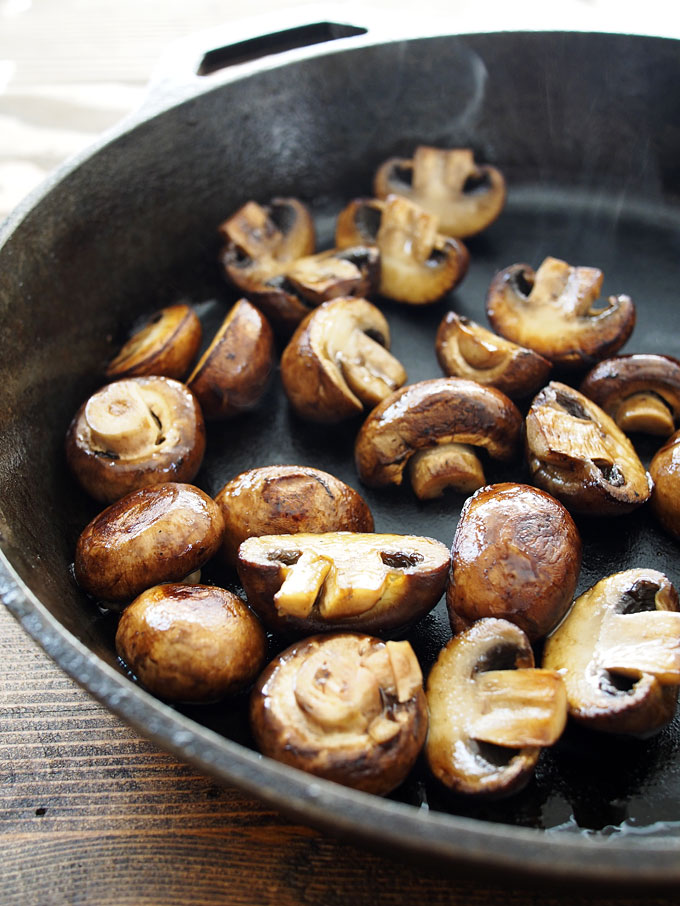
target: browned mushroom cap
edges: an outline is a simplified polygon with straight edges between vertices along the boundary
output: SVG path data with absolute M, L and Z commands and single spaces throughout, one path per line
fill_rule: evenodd
M 434 607 L 444 591 L 449 564 L 449 552 L 444 545 L 433 539 L 407 535 L 337 532 L 317 534 L 302 533 L 250 537 L 239 548 L 238 571 L 249 603 L 270 628 L 300 635 L 331 630 L 393 633 L 417 621 Z
M 114 503 L 94 518 L 84 529 L 77 542 L 74 566 L 76 581 L 86 592 L 106 602 L 128 602 L 148 588 L 163 583 L 180 581 L 204 565 L 221 546 L 223 523 L 220 507 L 203 491 L 189 484 L 167 483 L 134 491 Z
M 444 316 L 439 326 L 435 342 L 436 355 L 440 366 L 446 375 L 466 378 L 488 386 L 494 386 L 513 399 L 529 395 L 535 392 L 546 383 L 552 366 L 550 361 L 532 350 L 517 345 L 493 333 L 472 320 L 451 311 Z
M 155 695 L 168 700 L 194 702 L 209 702 L 243 690 L 256 679 L 264 663 L 266 652 L 266 636 L 257 618 L 236 595 L 222 588 L 202 585 L 167 584 L 154 587 L 142 593 L 122 614 L 115 638 L 117 654 L 142 684 Z
M 407 198 L 438 218 L 440 231 L 449 236 L 464 238 L 480 232 L 496 219 L 504 207 L 506 196 L 505 180 L 499 170 L 491 166 L 475 164 L 472 149 L 455 149 L 447 150 L 424 146 L 416 148 L 413 159 L 391 158 L 381 165 L 375 176 L 374 190 L 377 197 L 383 199 L 392 194 Z
M 294 409 L 301 417 L 318 422 L 337 422 L 363 412 L 365 407 L 371 408 L 405 382 L 407 375 L 400 363 L 389 353 L 390 335 L 388 323 L 380 310 L 365 299 L 342 298 L 325 303 L 309 315 L 297 329 L 281 358 L 281 375 L 285 391 Z
M 359 634 L 338 634 L 310 638 L 293 645 L 276 658 L 264 672 L 252 693 L 250 713 L 252 731 L 258 748 L 266 755 L 320 777 L 377 795 L 386 795 L 403 781 L 413 766 L 424 742 L 427 730 L 427 712 L 420 668 L 409 643 L 380 640 Z
M 503 483 L 479 489 L 464 505 L 453 542 L 450 580 L 447 589 L 447 604 L 453 632 L 458 633 L 474 622 L 485 617 L 503 618 L 518 625 L 532 642 L 544 637 L 557 625 L 571 604 L 580 572 L 582 545 L 578 531 L 568 511 L 553 497 L 535 488 L 523 484 Z
M 680 362 L 669 356 L 653 354 L 636 354 L 611 358 L 601 362 L 588 372 L 579 390 L 608 413 L 625 433 L 642 432 L 669 438 L 674 431 L 680 416 Z
M 204 419 L 195 397 L 183 384 L 165 377 L 147 376 L 123 379 L 112 383 L 99 390 L 83 404 L 72 421 L 66 436 L 66 457 L 72 472 L 86 491 L 97 500 L 108 503 L 135 489 L 171 481 L 191 481 L 197 473 L 203 460 L 206 444 Z
M 351 202 L 339 215 L 336 228 L 336 245 L 341 249 L 363 243 L 376 245 L 380 253 L 380 277 L 379 292 L 390 299 L 411 304 L 426 304 L 437 300 L 461 281 L 467 272 L 470 257 L 466 248 L 460 241 L 440 234 L 436 218 L 406 199 L 391 195 L 387 200 L 359 199 Z
M 415 494 L 422 499 L 438 496 L 448 486 L 469 493 L 486 484 L 481 464 L 473 448 L 482 446 L 494 459 L 511 460 L 517 451 L 522 425 L 521 415 L 512 401 L 498 390 L 462 378 L 439 378 L 420 382 L 396 391 L 373 410 L 360 429 L 355 446 L 355 462 L 361 480 L 369 486 L 400 485 L 408 464 Z
M 153 315 L 143 327 L 134 333 L 107 367 L 106 376 L 110 379 L 144 375 L 160 375 L 180 380 L 185 376 L 194 360 L 200 347 L 202 332 L 200 320 L 192 307 L 186 304 L 178 304 L 163 309 Z
M 573 267 L 561 260 L 547 257 L 536 272 L 527 264 L 516 264 L 498 273 L 492 281 L 486 300 L 487 315 L 494 329 L 509 340 L 532 349 L 555 363 L 565 367 L 587 366 L 616 352 L 629 338 L 635 323 L 635 306 L 627 295 L 610 296 L 598 309 L 597 303 L 603 278 L 602 271 L 588 267 Z
M 651 505 L 655 515 L 665 530 L 676 538 L 680 540 L 680 431 L 678 431 L 657 451 L 650 464 L 650 472 L 654 485 L 651 501 Z
M 488 618 L 479 621 L 449 642 L 440 654 L 428 677 L 427 694 L 430 722 L 425 752 L 430 768 L 437 779 L 457 793 L 500 798 L 521 789 L 530 779 L 542 747 L 552 745 L 563 732 L 567 714 L 566 695 L 560 676 L 552 671 L 534 669 L 534 658 L 528 639 L 517 626 L 504 620 Z
M 209 419 L 219 419 L 232 417 L 255 407 L 266 391 L 274 364 L 275 354 L 273 333 L 269 324 L 261 312 L 245 299 L 241 299 L 232 307 L 206 351 L 187 380 L 188 387 L 199 400 L 204 416 Z
M 248 470 L 240 474 L 226 484 L 215 498 L 222 510 L 225 526 L 222 551 L 230 565 L 236 565 L 239 545 L 248 537 L 264 535 L 304 532 L 315 533 L 344 531 L 357 532 L 372 532 L 374 527 L 371 511 L 361 495 L 333 475 L 318 469 L 296 465 L 275 465 Z
M 564 620 L 549 638 L 545 646 L 543 667 L 560 671 L 566 686 L 570 717 L 597 730 L 646 736 L 662 727 L 674 716 L 680 673 L 680 617 L 677 591 L 663 574 L 651 569 L 631 569 L 603 579 L 577 599 Z
M 540 487 L 557 498 L 573 512 L 595 515 L 614 515 L 626 513 L 646 502 L 652 492 L 652 482 L 629 440 L 606 413 L 577 390 L 559 382 L 552 382 L 534 398 L 526 419 L 526 441 L 529 466 L 533 481 Z

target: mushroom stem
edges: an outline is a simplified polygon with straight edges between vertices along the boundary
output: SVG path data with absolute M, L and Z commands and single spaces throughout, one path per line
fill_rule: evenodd
M 309 614 L 332 566 L 332 562 L 327 558 L 318 555 L 311 551 L 305 551 L 293 565 L 285 571 L 285 579 L 280 589 L 274 597 L 274 603 L 279 613 L 286 614 L 293 616 L 304 617 Z
M 621 430 L 626 433 L 641 432 L 663 437 L 671 436 L 675 428 L 673 414 L 663 399 L 655 393 L 649 392 L 639 392 L 623 400 L 616 411 L 614 418 Z
M 160 426 L 138 386 L 134 381 L 121 380 L 112 384 L 90 398 L 85 408 L 84 415 L 91 432 L 92 440 L 101 450 L 122 456 L 131 457 L 141 454 L 157 443 L 160 433 Z
M 351 333 L 342 349 L 336 353 L 336 359 L 340 366 L 344 377 L 351 391 L 367 406 L 373 407 L 406 381 L 407 375 L 401 363 L 390 354 L 384 346 L 372 339 L 361 330 L 355 329 Z
M 631 614 L 612 614 L 604 621 L 600 638 L 601 651 L 599 660 L 603 669 L 626 676 L 638 678 L 644 673 L 651 674 L 662 684 L 680 685 L 680 612 L 670 611 L 645 611 Z
M 483 486 L 486 482 L 481 462 L 471 446 L 460 443 L 449 443 L 417 451 L 412 456 L 409 463 L 409 473 L 414 492 L 419 499 L 431 499 L 440 496 L 446 488 L 452 488 L 462 493 L 470 494 Z

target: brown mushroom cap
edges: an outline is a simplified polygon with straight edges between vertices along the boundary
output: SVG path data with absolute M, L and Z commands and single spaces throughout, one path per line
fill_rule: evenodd
M 444 591 L 450 561 L 448 548 L 434 539 L 407 535 L 335 532 L 318 534 L 302 533 L 259 536 L 246 539 L 239 548 L 238 572 L 249 603 L 269 628 L 299 635 L 326 631 L 365 631 L 378 634 L 395 633 L 414 623 L 433 608 Z
M 74 566 L 76 581 L 86 592 L 105 602 L 128 602 L 148 588 L 163 583 L 180 581 L 205 564 L 218 550 L 222 541 L 223 521 L 220 507 L 203 491 L 191 485 L 179 483 L 168 483 L 131 492 L 98 514 L 85 528 L 77 541 Z
M 335 242 L 340 249 L 362 244 L 376 245 L 380 253 L 380 277 L 379 292 L 388 298 L 410 304 L 426 304 L 437 300 L 461 281 L 466 274 L 469 262 L 469 253 L 461 241 L 439 234 L 436 218 L 403 197 L 391 196 L 384 201 L 376 199 L 358 199 L 351 202 L 340 214 L 337 221 Z
M 493 333 L 470 319 L 450 311 L 443 318 L 438 329 L 435 342 L 435 351 L 441 368 L 447 376 L 462 377 L 489 386 L 493 386 L 514 400 L 534 393 L 546 383 L 552 366 L 550 361 L 532 350 L 520 346 Z
M 447 150 L 424 146 L 419 146 L 411 159 L 393 158 L 386 160 L 377 171 L 374 182 L 374 192 L 381 200 L 392 194 L 405 197 L 438 218 L 440 231 L 449 236 L 463 238 L 479 233 L 497 219 L 505 204 L 506 196 L 505 180 L 499 170 L 492 166 L 475 164 L 472 149 L 453 149 Z
M 152 316 L 144 326 L 133 334 L 106 368 L 106 377 L 112 379 L 145 375 L 159 375 L 180 380 L 187 374 L 199 350 L 202 333 L 200 320 L 191 306 L 186 304 L 177 304 L 163 309 Z
M 343 531 L 356 532 L 372 532 L 374 527 L 371 511 L 359 493 L 331 474 L 318 469 L 296 465 L 276 465 L 248 470 L 240 474 L 227 483 L 214 499 L 221 507 L 225 525 L 222 550 L 227 562 L 235 566 L 238 558 L 238 548 L 246 538 L 254 536 L 303 532 L 318 533 Z
M 474 622 L 485 617 L 503 618 L 518 625 L 532 642 L 542 638 L 557 625 L 571 604 L 580 572 L 582 545 L 578 531 L 568 511 L 553 497 L 531 486 L 509 483 L 503 483 L 479 489 L 464 505 L 453 542 L 450 580 L 447 589 L 447 604 L 453 632 L 457 634 Z
M 492 458 L 510 461 L 516 453 L 522 427 L 522 417 L 513 402 L 497 389 L 459 378 L 440 378 L 420 382 L 403 388 L 390 395 L 369 414 L 358 434 L 355 446 L 355 461 L 360 478 L 366 485 L 376 487 L 402 483 L 405 469 L 415 454 L 419 454 L 415 461 L 432 479 L 419 482 L 417 472 L 414 489 L 420 497 L 433 497 L 447 486 L 470 492 L 486 483 L 481 466 L 468 447 L 484 447 Z
M 117 630 L 115 643 L 118 656 L 148 690 L 166 700 L 194 702 L 210 702 L 243 690 L 257 678 L 266 657 L 266 636 L 256 617 L 236 595 L 219 587 L 200 585 L 166 584 L 151 588 L 141 594 L 123 612 Z
M 651 508 L 665 530 L 677 539 L 680 539 L 680 431 L 678 431 L 659 449 L 652 459 L 649 469 L 654 485 L 651 500 Z
M 366 635 L 338 634 L 306 639 L 287 649 L 266 668 L 251 695 L 251 726 L 258 748 L 266 755 L 320 777 L 377 795 L 385 795 L 398 786 L 411 770 L 423 745 L 427 730 L 427 712 L 420 668 L 409 642 L 384 642 Z
M 552 671 L 534 669 L 533 653 L 527 637 L 517 626 L 504 620 L 489 618 L 479 621 L 449 642 L 441 652 L 428 677 L 427 694 L 430 722 L 425 752 L 428 763 L 435 777 L 456 793 L 492 797 L 505 796 L 522 788 L 530 779 L 542 747 L 553 744 L 560 737 L 566 722 L 566 695 L 559 675 Z
M 624 295 L 610 296 L 605 303 L 596 307 L 604 274 L 597 269 L 588 267 L 573 267 L 561 260 L 547 257 L 536 272 L 527 264 L 516 264 L 501 271 L 493 279 L 486 300 L 487 315 L 494 330 L 507 339 L 534 350 L 554 363 L 564 367 L 588 366 L 616 352 L 629 338 L 635 323 L 635 307 L 630 297 Z
M 561 501 L 570 511 L 592 515 L 617 515 L 629 512 L 647 501 L 652 491 L 652 481 L 628 439 L 609 416 L 593 402 L 573 388 L 559 382 L 551 382 L 534 399 L 526 419 L 526 441 L 529 466 L 533 482 Z
M 565 619 L 548 639 L 544 651 L 543 666 L 560 672 L 566 686 L 570 717 L 597 730 L 646 736 L 658 730 L 671 720 L 675 712 L 680 673 L 680 617 L 677 591 L 665 576 L 653 569 L 632 569 L 604 578 L 576 600 Z
M 315 422 L 337 422 L 363 412 L 365 407 L 372 407 L 406 381 L 407 374 L 398 360 L 389 354 L 390 334 L 388 323 L 379 309 L 365 299 L 341 298 L 323 304 L 308 316 L 297 329 L 281 358 L 281 376 L 286 394 L 296 412 L 302 417 Z
M 240 299 L 230 310 L 208 348 L 187 380 L 187 385 L 200 402 L 204 416 L 208 419 L 221 419 L 235 416 L 256 406 L 266 391 L 273 368 L 275 357 L 274 339 L 270 325 L 260 311 L 244 299 Z
M 188 482 L 194 478 L 202 463 L 206 443 L 204 419 L 198 403 L 193 394 L 180 382 L 160 376 L 145 376 L 123 379 L 109 384 L 97 391 L 81 406 L 71 423 L 66 436 L 66 457 L 72 472 L 84 489 L 95 499 L 106 503 L 111 502 L 136 489 L 172 481 Z

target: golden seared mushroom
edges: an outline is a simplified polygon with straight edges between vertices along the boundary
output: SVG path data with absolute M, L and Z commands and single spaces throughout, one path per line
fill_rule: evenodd
M 144 326 L 134 333 L 107 367 L 106 376 L 111 379 L 145 375 L 158 375 L 180 380 L 187 374 L 199 350 L 202 334 L 201 322 L 193 309 L 189 304 L 176 304 L 155 313 Z
M 562 623 L 546 641 L 542 666 L 560 672 L 566 687 L 570 716 L 580 723 L 601 731 L 645 736 L 659 730 L 671 720 L 675 712 L 680 674 L 680 617 L 677 592 L 665 575 L 653 569 L 631 569 L 604 578 L 578 598 Z
M 483 469 L 475 448 L 484 448 L 492 458 L 509 461 L 517 452 L 522 426 L 522 417 L 513 402 L 497 389 L 459 378 L 440 378 L 420 382 L 403 388 L 388 397 L 370 413 L 359 431 L 355 446 L 355 463 L 362 482 L 371 487 L 401 485 L 405 472 L 409 474 L 414 491 L 421 500 L 440 496 L 446 487 L 469 494 L 486 483 Z
M 526 419 L 526 444 L 530 473 L 535 484 L 561 501 L 570 511 L 592 515 L 617 515 L 627 513 L 649 500 L 652 489 L 652 481 L 627 437 L 610 417 L 594 403 L 578 391 L 560 382 L 550 382 L 534 399 Z
M 240 299 L 230 310 L 208 348 L 187 380 L 187 385 L 197 398 L 206 419 L 221 419 L 233 417 L 256 406 L 266 391 L 274 365 L 275 353 L 273 333 L 267 319 L 246 299 Z
M 514 623 L 486 617 L 449 642 L 441 652 L 428 677 L 427 694 L 430 722 L 425 754 L 434 776 L 455 793 L 491 797 L 503 797 L 519 790 L 530 780 L 542 748 L 554 744 L 564 731 L 567 715 L 566 693 L 559 674 L 550 670 L 534 668 L 533 652 L 526 636 Z
M 167 483 L 132 492 L 106 508 L 85 527 L 77 542 L 74 565 L 76 581 L 83 590 L 101 601 L 116 604 L 127 603 L 148 588 L 163 583 L 180 581 L 202 567 L 220 548 L 224 526 L 220 507 L 199 488 L 183 483 Z
M 267 262 L 286 263 L 311 254 L 315 251 L 316 238 L 313 220 L 310 212 L 304 204 L 295 198 L 273 198 L 268 205 L 262 206 L 250 200 L 217 228 L 225 243 L 222 260 L 229 276 L 237 286 L 247 290 L 240 282 L 251 279 L 253 270 L 265 269 L 270 271 L 271 267 Z
M 564 506 L 544 491 L 522 484 L 502 483 L 481 488 L 465 502 L 453 541 L 451 570 L 446 599 L 453 632 L 459 633 L 477 620 L 487 617 L 503 618 L 518 625 L 532 642 L 544 637 L 558 624 L 572 603 L 581 565 L 582 543 L 573 520 Z
M 266 668 L 251 695 L 250 720 L 257 747 L 267 756 L 320 777 L 376 795 L 385 795 L 401 784 L 413 766 L 423 745 L 427 731 L 427 711 L 420 667 L 409 643 L 382 640 L 359 634 L 334 634 L 306 639 L 288 648 Z
M 72 472 L 84 489 L 96 500 L 109 503 L 136 489 L 171 481 L 189 482 L 194 478 L 202 463 L 206 443 L 204 419 L 199 405 L 193 394 L 180 382 L 160 376 L 145 376 L 122 379 L 107 385 L 96 392 L 80 407 L 69 427 L 66 437 L 66 457 Z
M 561 367 L 579 367 L 588 366 L 618 351 L 628 339 L 635 324 L 635 306 L 628 295 L 609 296 L 605 303 L 597 304 L 604 275 L 599 269 L 588 267 L 574 267 L 559 259 L 547 257 L 536 272 L 527 264 L 516 264 L 501 271 L 494 277 L 487 295 L 486 306 L 487 315 L 494 330 L 505 338 L 535 351 Z
M 435 341 L 435 350 L 440 367 L 447 376 L 462 377 L 489 386 L 494 386 L 513 399 L 520 398 L 534 393 L 545 384 L 552 368 L 550 361 L 532 350 L 520 346 L 495 334 L 472 320 L 451 311 L 444 316 L 439 326 Z
M 264 664 L 267 646 L 265 633 L 256 617 L 238 596 L 222 588 L 204 585 L 164 584 L 149 589 L 137 597 L 124 611 L 119 622 L 115 642 L 118 656 L 146 689 L 167 701 L 211 702 L 243 690 L 257 678 Z
M 360 494 L 336 477 L 319 469 L 296 465 L 275 465 L 248 470 L 238 475 L 226 484 L 214 499 L 221 507 L 225 525 L 222 551 L 229 565 L 236 565 L 239 545 L 247 538 L 254 536 L 302 532 L 315 533 L 344 531 L 355 532 L 373 532 L 374 524 L 370 509 Z
M 393 194 L 407 198 L 438 218 L 440 231 L 449 236 L 463 238 L 479 233 L 496 220 L 505 205 L 506 195 L 505 180 L 498 169 L 489 165 L 480 165 L 475 162 L 473 151 L 469 149 L 440 149 L 421 145 L 415 151 L 412 159 L 392 158 L 384 162 L 375 174 L 374 191 L 378 198 L 383 199 Z
M 398 631 L 415 622 L 431 610 L 439 600 L 445 588 L 450 559 L 448 548 L 434 539 L 409 535 L 334 532 L 317 534 L 304 533 L 272 535 L 248 538 L 239 547 L 238 572 L 250 605 L 270 628 L 300 635 L 326 631 L 364 631 L 379 634 Z
M 680 541 L 680 431 L 678 431 L 659 449 L 652 459 L 649 469 L 654 485 L 651 500 L 651 506 L 655 515 L 665 530 Z
M 400 362 L 389 353 L 390 335 L 388 323 L 379 309 L 365 299 L 341 298 L 325 303 L 313 312 L 300 324 L 283 353 L 281 360 L 281 376 L 286 394 L 295 411 L 303 418 L 317 422 L 337 422 L 361 413 L 367 408 L 372 408 L 406 381 L 407 375 Z
M 384 296 L 396 301 L 414 305 L 434 302 L 461 282 L 467 271 L 470 255 L 461 241 L 440 234 L 436 217 L 404 198 L 390 196 L 386 200 L 372 199 L 358 199 L 351 202 L 339 215 L 336 228 L 336 244 L 340 249 L 362 244 L 376 245 L 380 253 L 380 273 L 379 292 Z
M 585 376 L 579 391 L 592 400 L 611 416 L 624 433 L 641 432 L 668 438 L 674 432 L 680 418 L 680 361 L 669 356 L 654 354 L 636 354 L 611 358 L 599 363 Z

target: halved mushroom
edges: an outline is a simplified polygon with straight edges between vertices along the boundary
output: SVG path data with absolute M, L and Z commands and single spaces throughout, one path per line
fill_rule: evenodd
M 570 717 L 596 730 L 645 736 L 659 730 L 671 720 L 675 712 L 680 673 L 680 616 L 677 592 L 665 575 L 653 569 L 631 569 L 604 578 L 577 599 L 564 620 L 548 639 L 544 650 L 543 667 L 561 672 L 566 687 Z
M 435 342 L 435 350 L 439 364 L 445 375 L 466 378 L 488 386 L 494 386 L 513 399 L 533 394 L 546 383 L 552 366 L 550 361 L 532 350 L 522 347 L 493 333 L 470 319 L 450 311 L 443 318 L 438 329 Z
M 155 375 L 122 379 L 107 385 L 96 392 L 81 406 L 71 423 L 66 436 L 66 457 L 72 472 L 84 489 L 97 500 L 109 503 L 136 489 L 171 481 L 188 482 L 196 476 L 203 459 L 206 441 L 204 419 L 197 400 L 183 383 Z
M 453 541 L 451 570 L 446 599 L 452 630 L 457 634 L 474 622 L 485 617 L 503 618 L 518 625 L 532 642 L 544 637 L 557 625 L 571 605 L 581 566 L 582 543 L 577 528 L 567 510 L 554 498 L 539 489 L 524 484 L 503 483 L 479 489 L 464 505 Z
M 337 634 L 309 638 L 294 645 L 282 653 L 266 668 L 251 695 L 250 720 L 257 747 L 267 756 L 320 777 L 377 795 L 386 795 L 404 780 L 413 766 L 425 740 L 428 719 L 420 667 L 409 643 L 382 640 L 359 634 Z
M 516 264 L 501 271 L 493 278 L 486 300 L 487 315 L 494 330 L 509 340 L 534 350 L 554 363 L 564 367 L 588 366 L 616 352 L 628 339 L 635 324 L 635 306 L 628 295 L 610 296 L 605 303 L 596 307 L 604 275 L 599 269 L 588 267 L 574 267 L 559 259 L 547 257 L 536 272 L 527 264 Z
M 492 797 L 506 796 L 521 789 L 531 777 L 542 748 L 554 744 L 564 731 L 567 714 L 566 694 L 559 673 L 534 667 L 533 652 L 526 636 L 516 625 L 500 619 L 487 618 L 479 621 L 449 642 L 441 652 L 428 677 L 427 694 L 430 722 L 425 752 L 428 763 L 435 777 L 456 793 Z
M 97 599 L 117 604 L 129 602 L 147 588 L 163 583 L 178 582 L 202 567 L 220 548 L 223 530 L 223 521 L 220 507 L 203 491 L 191 485 L 179 483 L 167 483 L 132 492 L 106 508 L 85 527 L 77 542 L 74 565 L 75 577 L 81 588 Z
M 417 621 L 434 607 L 444 591 L 449 564 L 449 550 L 435 539 L 407 535 L 334 532 L 317 534 L 301 533 L 250 537 L 240 545 L 238 561 L 238 572 L 250 605 L 270 628 L 300 635 L 331 630 L 393 633 Z
M 414 491 L 419 498 L 426 499 L 440 495 L 446 487 L 470 493 L 486 483 L 482 467 L 474 448 L 484 447 L 490 456 L 502 460 L 511 460 L 517 452 L 522 426 L 522 417 L 513 402 L 497 389 L 460 378 L 441 378 L 423 381 L 403 388 L 390 395 L 370 413 L 359 431 L 355 446 L 355 462 L 361 480 L 368 486 L 379 487 L 402 483 L 405 470 L 409 465 Z
M 340 249 L 362 244 L 376 245 L 380 253 L 380 275 L 379 292 L 390 299 L 410 304 L 426 304 L 435 301 L 461 282 L 466 273 L 469 262 L 469 253 L 461 241 L 439 234 L 437 219 L 406 199 L 391 195 L 386 200 L 372 199 L 358 199 L 351 202 L 339 215 L 336 228 L 336 244 Z
M 208 419 L 221 419 L 235 416 L 256 406 L 266 391 L 274 365 L 275 355 L 274 339 L 270 325 L 260 311 L 245 299 L 240 299 L 230 310 L 206 351 L 187 380 L 187 385 L 200 402 L 204 416 Z
M 592 515 L 617 515 L 629 512 L 647 501 L 651 495 L 653 483 L 627 437 L 610 417 L 594 403 L 576 390 L 559 382 L 550 382 L 534 399 L 526 419 L 526 441 L 529 466 L 533 481 L 541 488 L 560 500 L 570 511 Z
M 331 474 L 315 468 L 295 465 L 275 465 L 248 470 L 240 474 L 226 484 L 217 495 L 215 499 L 222 509 L 225 525 L 222 550 L 228 563 L 236 566 L 239 546 L 247 537 L 299 532 L 316 533 L 344 531 L 357 532 L 372 532 L 374 527 L 371 511 L 359 493 Z
M 149 589 L 137 597 L 124 611 L 118 626 L 115 641 L 117 654 L 144 687 L 165 700 L 193 702 L 211 702 L 243 690 L 256 679 L 264 663 L 267 645 L 265 633 L 256 617 L 238 596 L 222 588 L 204 585 L 164 584 Z
M 278 197 L 263 206 L 250 200 L 217 228 L 226 244 L 223 253 L 223 264 L 234 272 L 232 278 L 239 287 L 242 279 L 250 279 L 247 275 L 260 268 L 270 270 L 269 262 L 287 263 L 314 253 L 316 240 L 314 223 L 309 209 L 297 199 Z
M 505 180 L 499 170 L 489 165 L 475 164 L 473 150 L 461 148 L 448 150 L 425 146 L 418 146 L 412 159 L 392 158 L 384 162 L 377 171 L 374 182 L 374 192 L 381 200 L 392 194 L 407 198 L 438 218 L 441 232 L 453 237 L 462 238 L 479 233 L 497 219 L 504 206 L 506 198 Z
M 579 390 L 598 405 L 614 419 L 621 430 L 627 433 L 640 432 L 666 437 L 673 433 L 680 418 L 680 361 L 669 356 L 654 354 L 636 354 L 611 358 L 599 363 L 585 377 Z
M 146 375 L 159 375 L 180 380 L 187 374 L 199 350 L 202 333 L 201 322 L 192 307 L 187 304 L 177 304 L 163 309 L 153 315 L 144 326 L 134 333 L 108 365 L 105 374 L 109 379 Z
M 664 529 L 675 538 L 680 540 L 680 431 L 678 431 L 659 449 L 652 459 L 649 469 L 654 485 L 651 501 L 652 510 Z
M 389 353 L 390 335 L 388 323 L 379 309 L 363 298 L 340 298 L 323 304 L 308 316 L 297 329 L 281 357 L 281 375 L 285 391 L 294 409 L 301 417 L 318 422 L 337 422 L 363 412 L 365 407 L 371 408 L 405 382 L 407 375 L 400 363 Z

